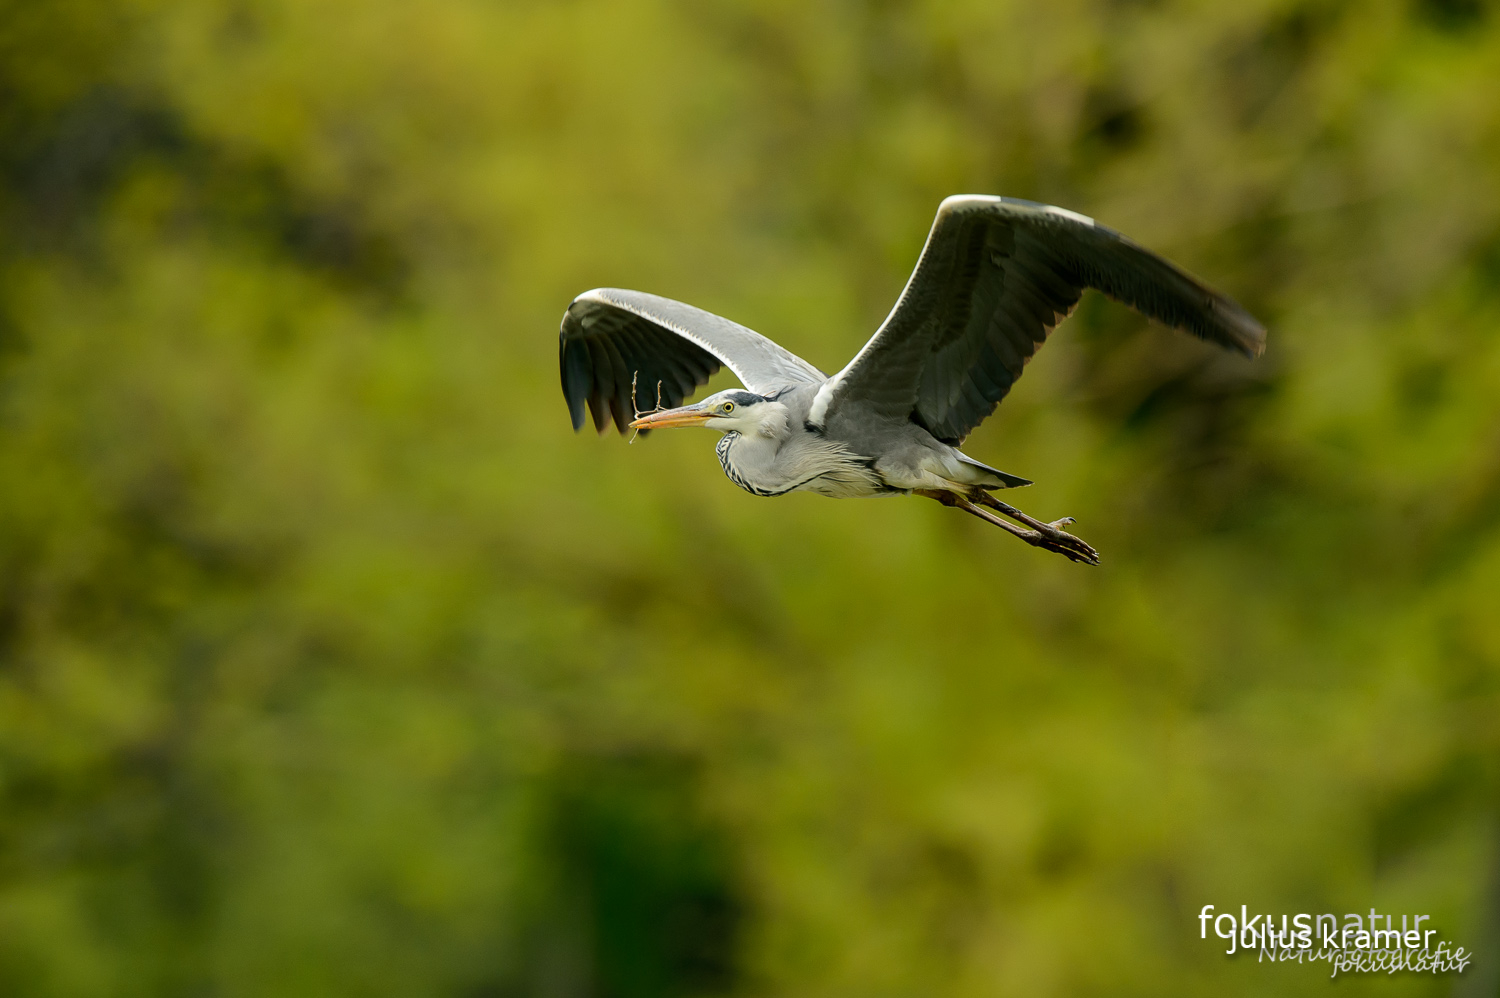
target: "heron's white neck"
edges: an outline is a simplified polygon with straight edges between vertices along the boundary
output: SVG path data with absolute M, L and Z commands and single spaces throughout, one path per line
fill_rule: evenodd
M 723 470 L 734 483 L 756 496 L 773 496 L 792 491 L 807 490 L 835 496 L 866 496 L 880 494 L 885 491 L 870 461 L 855 454 L 841 444 L 816 433 L 805 433 L 789 428 L 787 415 L 784 411 L 780 421 L 769 420 L 757 413 L 757 422 L 767 424 L 764 430 L 731 430 L 721 439 L 716 449 Z
M 763 414 L 758 412 L 754 413 L 758 418 L 756 432 L 763 437 L 773 439 L 784 439 L 789 433 L 789 408 L 780 402 L 767 402 L 755 407 L 756 410 L 766 410 Z

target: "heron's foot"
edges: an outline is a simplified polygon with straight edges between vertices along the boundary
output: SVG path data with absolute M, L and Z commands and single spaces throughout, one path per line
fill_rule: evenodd
M 983 493 L 974 496 L 984 505 L 979 505 L 956 493 L 945 490 L 913 490 L 915 494 L 934 499 L 947 506 L 954 506 L 990 523 L 1006 530 L 1032 545 L 1061 554 L 1075 562 L 1092 565 L 1099 565 L 1099 555 L 1090 545 L 1061 528 L 1076 522 L 1069 516 L 1050 523 L 1041 522 Z M 995 508 L 1028 525 L 1019 527 L 1001 518 L 983 506 Z
M 1066 517 L 1051 523 L 1040 524 L 1033 529 L 1018 534 L 1030 544 L 1061 554 L 1075 562 L 1097 566 L 1100 562 L 1098 553 L 1090 544 L 1060 528 L 1076 522 L 1070 517 Z
M 1081 539 L 1062 529 L 1076 522 L 1073 517 L 1065 517 L 1049 523 L 1041 521 L 981 490 L 973 497 L 981 504 L 997 511 L 1029 528 L 1019 534 L 1031 544 L 1062 554 L 1076 562 L 1093 565 L 1099 565 L 1099 557 L 1097 551 Z

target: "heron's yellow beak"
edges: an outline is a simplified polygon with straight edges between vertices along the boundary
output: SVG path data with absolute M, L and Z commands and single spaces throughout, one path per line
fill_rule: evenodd
M 698 405 L 690 405 L 646 414 L 630 423 L 630 427 L 636 429 L 653 429 L 673 427 L 701 425 L 714 416 L 714 412 L 702 408 Z

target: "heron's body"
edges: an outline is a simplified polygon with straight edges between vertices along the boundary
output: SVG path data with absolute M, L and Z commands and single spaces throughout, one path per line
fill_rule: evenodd
M 940 487 L 948 483 L 998 488 L 1022 483 L 985 467 L 913 423 L 856 424 L 851 433 L 831 435 L 808 419 L 820 385 L 797 386 L 754 406 L 755 424 L 726 432 L 715 449 L 727 478 L 748 492 L 765 498 L 803 490 L 835 498 L 860 498 L 908 493 L 915 489 Z
M 955 506 L 1074 560 L 1098 563 L 1094 549 L 1060 528 L 1072 520 L 1043 523 L 996 499 L 990 492 L 1031 483 L 988 466 L 957 449 L 965 435 L 996 407 L 1051 329 L 1075 307 L 1083 288 L 1095 287 L 1159 320 L 1253 357 L 1263 348 L 1264 330 L 1245 310 L 1164 260 L 1083 216 L 1059 208 L 1006 198 L 961 195 L 944 201 L 916 269 L 886 323 L 849 363 L 832 378 L 750 329 L 682 303 L 639 292 L 600 288 L 578 296 L 564 317 L 560 341 L 563 388 L 576 428 L 581 426 L 585 401 L 601 433 L 611 417 L 619 429 L 701 425 L 722 432 L 716 454 L 730 481 L 758 497 L 804 490 L 839 499 L 916 493 Z M 722 364 L 728 364 L 747 387 L 716 394 L 694 405 L 642 413 L 636 409 L 636 389 L 675 407 Z M 1027 526 L 1022 530 L 997 517 L 992 509 Z

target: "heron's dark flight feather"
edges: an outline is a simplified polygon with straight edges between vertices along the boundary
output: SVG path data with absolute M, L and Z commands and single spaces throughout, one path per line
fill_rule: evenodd
M 726 364 L 750 391 L 764 395 L 795 384 L 818 384 L 827 378 L 822 372 L 754 331 L 724 318 L 671 299 L 623 289 L 597 289 L 578 296 L 564 315 L 560 332 L 560 363 L 563 391 L 575 431 L 583 426 L 586 403 L 600 433 L 611 419 L 623 434 L 633 416 L 631 389 L 634 380 L 638 404 L 647 410 L 659 402 L 665 407 L 675 407 Z
M 1263 350 L 1265 331 L 1240 305 L 1117 233 L 1071 212 L 1019 199 L 958 195 L 943 202 L 917 266 L 897 304 L 879 331 L 830 385 L 822 418 L 913 420 L 944 442 L 956 445 L 997 406 L 1051 330 L 1076 307 L 1083 289 L 1093 287 L 1162 323 L 1253 357 Z

